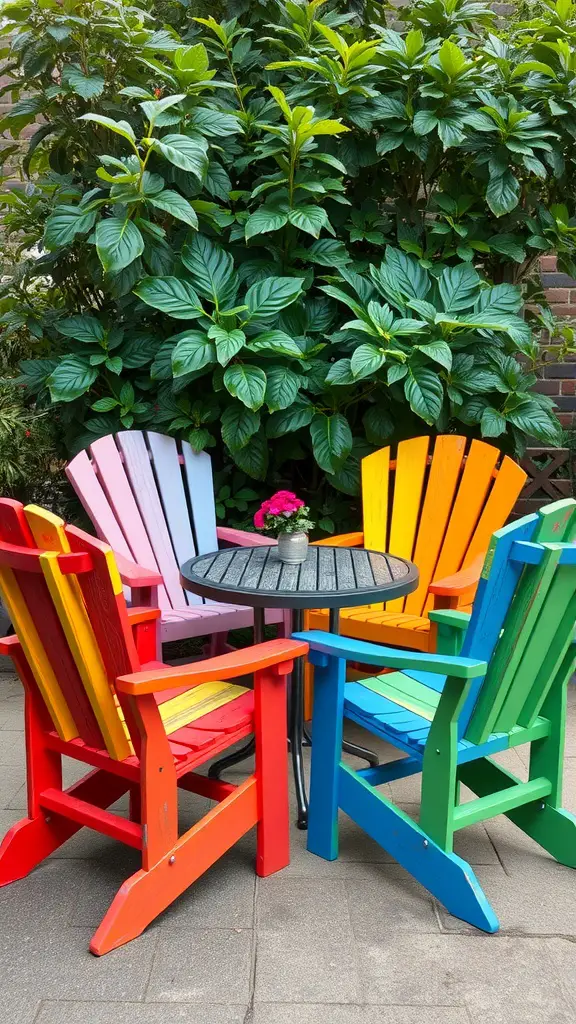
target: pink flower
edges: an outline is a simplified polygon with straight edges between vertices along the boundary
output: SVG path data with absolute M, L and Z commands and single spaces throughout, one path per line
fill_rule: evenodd
M 253 518 L 254 526 L 258 529 L 264 529 L 264 512 L 261 507 L 255 514 Z

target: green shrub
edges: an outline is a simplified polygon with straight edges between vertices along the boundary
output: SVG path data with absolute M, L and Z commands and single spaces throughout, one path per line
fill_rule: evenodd
M 32 122 L 40 122 L 26 149 L 7 153 L 30 181 L 5 191 L 5 229 L 20 251 L 20 263 L 4 277 L 1 322 L 30 331 L 38 357 L 22 361 L 20 381 L 40 410 L 58 404 L 71 452 L 110 431 L 137 425 L 186 437 L 197 451 L 212 447 L 222 474 L 222 514 L 237 501 L 251 509 L 250 479 L 288 483 L 311 494 L 314 513 L 328 530 L 350 502 L 334 493 L 357 494 L 359 458 L 388 440 L 423 432 L 462 430 L 519 452 L 528 436 L 556 444 L 561 435 L 550 400 L 531 391 L 540 350 L 522 308 L 540 254 L 558 252 L 560 267 L 575 273 L 574 191 L 576 187 L 574 49 L 576 18 L 567 0 L 540 5 L 534 18 L 499 28 L 490 9 L 470 0 L 418 0 L 402 10 L 403 30 L 389 29 L 385 7 L 322 1 L 234 5 L 219 5 L 219 21 L 177 3 L 138 8 L 126 0 L 22 0 L 1 5 L 13 107 L 0 125 L 17 139 Z M 230 459 L 240 471 L 231 487 Z

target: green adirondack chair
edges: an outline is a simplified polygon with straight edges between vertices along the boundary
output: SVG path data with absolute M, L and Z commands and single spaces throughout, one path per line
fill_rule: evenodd
M 308 850 L 332 860 L 338 852 L 337 820 L 339 806 L 408 870 L 455 915 L 490 933 L 498 929 L 498 921 L 470 866 L 453 852 L 453 835 L 458 829 L 503 813 L 561 863 L 576 867 L 576 817 L 561 808 L 566 689 L 575 664 L 576 574 L 576 501 L 565 499 L 494 533 L 471 616 L 449 611 L 433 612 L 441 624 L 442 652 L 432 655 L 402 651 L 316 631 L 296 634 L 310 643 L 310 658 L 316 667 Z M 340 761 L 343 717 L 348 717 L 409 755 L 389 763 L 357 771 Z M 422 771 L 422 792 L 419 825 L 380 793 L 376 786 Z M 529 780 L 524 782 L 494 761 L 490 755 L 521 744 L 530 744 Z M 346 662 L 350 660 L 397 670 L 386 674 L 346 684 Z M 469 787 L 478 798 L 459 804 L 459 782 Z

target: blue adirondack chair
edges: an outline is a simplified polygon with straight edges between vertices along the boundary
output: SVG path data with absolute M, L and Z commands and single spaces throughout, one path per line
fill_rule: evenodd
M 576 501 L 567 498 L 494 533 L 471 615 L 449 611 L 437 611 L 443 652 L 431 655 L 399 650 L 316 631 L 295 634 L 309 643 L 315 674 L 308 850 L 329 860 L 337 858 L 339 806 L 456 916 L 488 932 L 496 931 L 499 923 L 470 866 L 452 851 L 455 830 L 503 813 L 562 863 L 576 868 L 576 818 L 561 808 L 561 792 L 566 690 L 576 659 L 573 635 L 576 616 L 576 545 L 569 543 L 576 534 Z M 356 772 L 340 761 L 344 716 L 389 742 L 408 756 Z M 421 811 L 419 825 L 377 790 L 378 785 L 422 771 Z M 526 742 L 530 744 L 529 780 L 524 783 L 492 760 L 491 755 Z M 345 683 L 348 660 L 397 670 L 383 675 Z M 459 805 L 459 782 L 469 787 L 478 798 Z

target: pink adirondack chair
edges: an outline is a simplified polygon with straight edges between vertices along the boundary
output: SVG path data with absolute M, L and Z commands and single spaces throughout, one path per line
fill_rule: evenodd
M 207 603 L 200 597 L 182 590 L 179 579 L 179 566 L 195 555 L 217 550 L 220 541 L 236 545 L 268 545 L 272 542 L 254 533 L 217 526 L 211 460 L 207 453 L 196 454 L 187 442 L 177 443 L 174 438 L 151 431 L 130 430 L 103 437 L 75 457 L 67 466 L 66 473 L 100 537 L 114 548 L 123 583 L 132 589 L 132 602 L 139 605 L 157 603 L 161 610 L 160 641 L 165 642 L 208 634 L 212 636 L 212 652 L 223 647 L 228 630 L 253 626 L 252 608 L 216 603 Z M 267 623 L 284 622 L 284 614 L 280 609 L 266 612 Z

